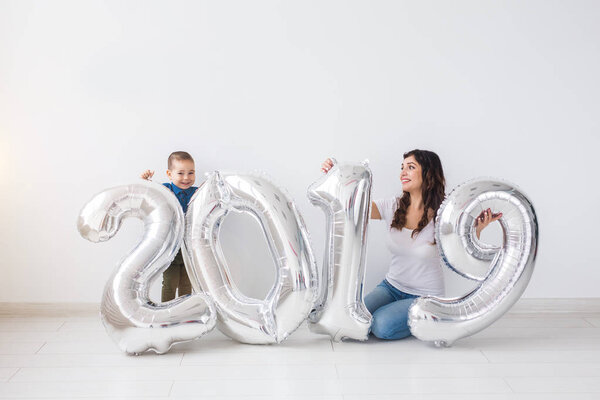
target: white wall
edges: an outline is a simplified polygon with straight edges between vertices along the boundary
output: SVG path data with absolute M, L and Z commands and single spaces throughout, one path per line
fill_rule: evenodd
M 599 190 L 596 182 L 600 123 L 600 3 L 593 1 L 313 1 L 280 2 L 272 1 L 142 1 L 1 1 L 0 6 L 0 243 L 1 257 L 0 301 L 99 301 L 106 280 L 116 263 L 136 241 L 142 229 L 138 222 L 128 221 L 116 239 L 97 245 L 80 238 L 74 224 L 80 208 L 93 194 L 111 186 L 133 182 L 143 168 L 157 169 L 157 181 L 165 180 L 166 157 L 173 150 L 188 150 L 195 156 L 198 170 L 264 170 L 289 191 L 303 211 L 319 260 L 323 250 L 324 216 L 305 199 L 306 187 L 319 176 L 319 163 L 330 154 L 342 161 L 370 160 L 374 176 L 374 197 L 392 196 L 400 191 L 398 176 L 403 152 L 416 148 L 435 150 L 443 161 L 449 188 L 480 175 L 502 177 L 519 185 L 534 200 L 540 223 L 540 245 L 537 266 L 525 297 L 600 297 L 597 243 Z M 387 267 L 383 224 L 373 223 L 370 229 L 367 290 L 381 279 Z M 242 272 L 257 278 L 246 290 L 260 292 L 272 281 L 272 270 L 248 263 Z M 449 279 L 450 293 L 462 290 L 461 281 Z M 248 242 L 257 241 L 251 234 L 242 234 Z

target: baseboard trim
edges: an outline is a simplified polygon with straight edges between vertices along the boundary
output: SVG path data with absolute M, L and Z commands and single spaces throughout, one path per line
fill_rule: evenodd
M 100 303 L 32 303 L 0 302 L 0 317 L 21 317 L 25 316 L 42 317 L 67 317 L 90 316 L 97 315 L 100 310 Z M 600 314 L 600 298 L 522 298 L 509 310 L 508 314 L 555 313 L 596 313 Z
M 100 310 L 100 303 L 94 303 L 28 303 L 4 302 L 0 304 L 0 317 L 18 317 L 23 316 L 32 317 L 67 317 L 88 316 L 97 315 Z
M 508 312 L 512 314 L 517 314 L 521 313 L 525 314 L 532 313 L 600 313 L 600 298 L 521 298 Z

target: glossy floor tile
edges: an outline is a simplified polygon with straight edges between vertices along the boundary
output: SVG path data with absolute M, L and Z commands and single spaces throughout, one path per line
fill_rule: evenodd
M 458 341 L 451 348 L 439 348 L 412 337 L 401 341 L 387 341 L 371 338 L 366 342 L 332 342 L 328 337 L 311 333 L 304 324 L 284 343 L 277 345 L 249 345 L 235 342 L 216 330 L 198 340 L 176 345 L 165 356 L 151 353 L 135 356 L 123 355 L 105 332 L 95 310 L 87 312 L 82 308 L 73 316 L 63 309 L 55 314 L 47 305 L 44 316 L 39 310 L 28 315 L 26 306 L 21 313 L 1 314 L 0 319 L 0 399 L 86 399 L 95 398 L 118 399 L 249 399 L 367 400 L 371 399 L 472 400 L 580 400 L 600 399 L 600 309 L 590 308 L 568 312 L 563 305 L 556 303 L 556 312 L 552 308 L 553 300 L 537 301 L 530 309 L 521 304 L 483 332 Z

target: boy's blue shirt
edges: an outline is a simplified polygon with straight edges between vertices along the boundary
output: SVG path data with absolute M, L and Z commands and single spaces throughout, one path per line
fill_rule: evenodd
M 166 183 L 162 184 L 169 189 L 174 193 L 177 198 L 183 209 L 184 213 L 187 212 L 188 205 L 191 198 L 195 192 L 199 188 L 194 186 L 187 189 L 181 189 L 171 182 Z

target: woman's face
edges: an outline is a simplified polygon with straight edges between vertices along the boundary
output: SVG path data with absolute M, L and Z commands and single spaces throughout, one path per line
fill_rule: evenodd
M 413 156 L 409 156 L 403 160 L 402 167 L 402 171 L 400 177 L 402 184 L 402 190 L 408 192 L 420 191 L 422 184 L 422 169 L 420 164 L 416 160 Z

